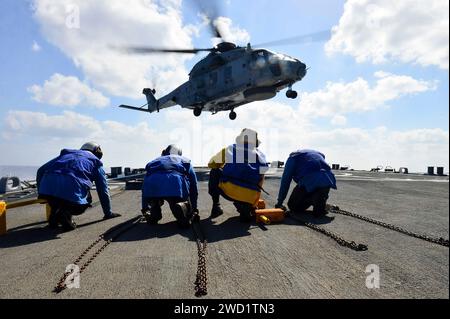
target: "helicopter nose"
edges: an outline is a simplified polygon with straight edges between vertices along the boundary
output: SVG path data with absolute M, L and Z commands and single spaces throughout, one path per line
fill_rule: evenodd
M 306 71 L 307 67 L 306 64 L 305 64 L 300 61 L 298 61 L 298 67 L 297 74 L 300 79 L 300 80 L 304 78 L 306 76 L 307 70 Z

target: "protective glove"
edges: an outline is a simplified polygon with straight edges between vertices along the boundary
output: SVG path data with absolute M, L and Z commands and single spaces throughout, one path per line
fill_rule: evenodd
M 275 206 L 275 208 L 280 209 L 282 209 L 285 213 L 287 210 L 287 208 L 282 204 L 277 203 Z
M 200 222 L 199 210 L 197 208 L 193 208 L 195 209 L 192 209 L 192 222 Z

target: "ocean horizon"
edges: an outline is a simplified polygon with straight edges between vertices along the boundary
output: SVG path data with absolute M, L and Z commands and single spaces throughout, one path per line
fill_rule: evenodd
M 19 178 L 22 180 L 35 180 L 36 178 L 36 173 L 39 167 L 40 166 L 29 166 L 7 165 L 0 165 L 0 178 L 3 177 L 10 177 L 14 176 Z
M 36 179 L 36 175 L 37 171 L 40 166 L 31 166 L 9 165 L 0 165 L 0 177 L 11 177 L 15 176 L 25 181 L 32 181 Z M 425 174 L 425 172 L 410 172 L 410 174 Z M 110 167 L 103 167 L 107 173 L 110 172 Z M 446 170 L 445 175 L 449 174 Z
M 0 178 L 3 177 L 17 177 L 22 180 L 25 181 L 32 181 L 36 179 L 36 173 L 40 166 L 31 166 L 9 165 L 0 165 Z M 109 167 L 104 167 L 104 168 L 107 173 L 110 172 L 111 168 Z

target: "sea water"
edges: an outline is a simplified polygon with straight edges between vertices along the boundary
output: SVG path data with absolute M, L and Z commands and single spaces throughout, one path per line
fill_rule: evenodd
M 25 181 L 30 180 L 35 180 L 36 178 L 36 173 L 39 167 L 35 166 L 13 166 L 15 165 L 8 166 L 4 166 L 0 165 L 0 178 L 3 177 L 12 177 L 14 176 L 19 178 L 20 179 Z

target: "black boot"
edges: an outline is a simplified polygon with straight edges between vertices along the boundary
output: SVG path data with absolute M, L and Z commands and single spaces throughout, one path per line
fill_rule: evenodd
M 150 212 L 146 211 L 147 212 L 142 212 L 146 220 L 149 225 L 156 225 L 162 219 L 161 206 L 155 204 L 150 208 Z
M 48 225 L 50 229 L 55 229 L 57 228 L 59 223 L 58 222 L 59 218 L 58 216 L 59 212 L 60 212 L 58 208 L 52 208 L 51 211 L 48 222 L 49 223 Z
M 329 190 L 329 188 L 323 188 L 316 190 L 316 191 L 313 197 L 313 215 L 318 218 L 326 216 L 328 213 L 327 206 L 327 202 Z
M 211 215 L 210 217 L 211 219 L 219 217 L 221 215 L 223 215 L 223 210 L 221 205 L 220 207 L 220 202 L 218 198 L 214 198 L 213 196 L 213 206 L 211 210 Z
M 252 222 L 253 218 L 252 214 L 253 210 L 251 205 L 246 203 L 236 202 L 234 202 L 234 206 L 235 206 L 237 210 L 240 215 L 240 222 L 244 223 L 248 223 Z
M 220 203 L 220 197 L 218 196 L 212 196 L 213 202 L 213 206 L 212 206 L 210 218 L 212 219 L 216 218 L 220 216 L 224 213 Z
M 248 212 L 244 212 L 240 213 L 240 222 L 245 223 L 251 223 L 253 219 L 251 213 L 247 211 Z
M 180 203 L 175 203 L 171 208 L 173 214 L 177 220 L 178 226 L 182 229 L 186 229 L 190 227 L 189 221 L 192 214 L 191 209 L 190 203 L 188 202 L 178 202 Z
M 212 219 L 216 218 L 220 216 L 224 213 L 222 208 L 220 204 L 221 203 L 214 203 L 212 207 L 210 218 Z
M 58 220 L 61 224 L 64 231 L 70 231 L 75 230 L 77 226 L 75 222 L 74 222 L 72 218 L 72 214 L 69 211 L 61 209 L 57 216 L 58 218 Z

